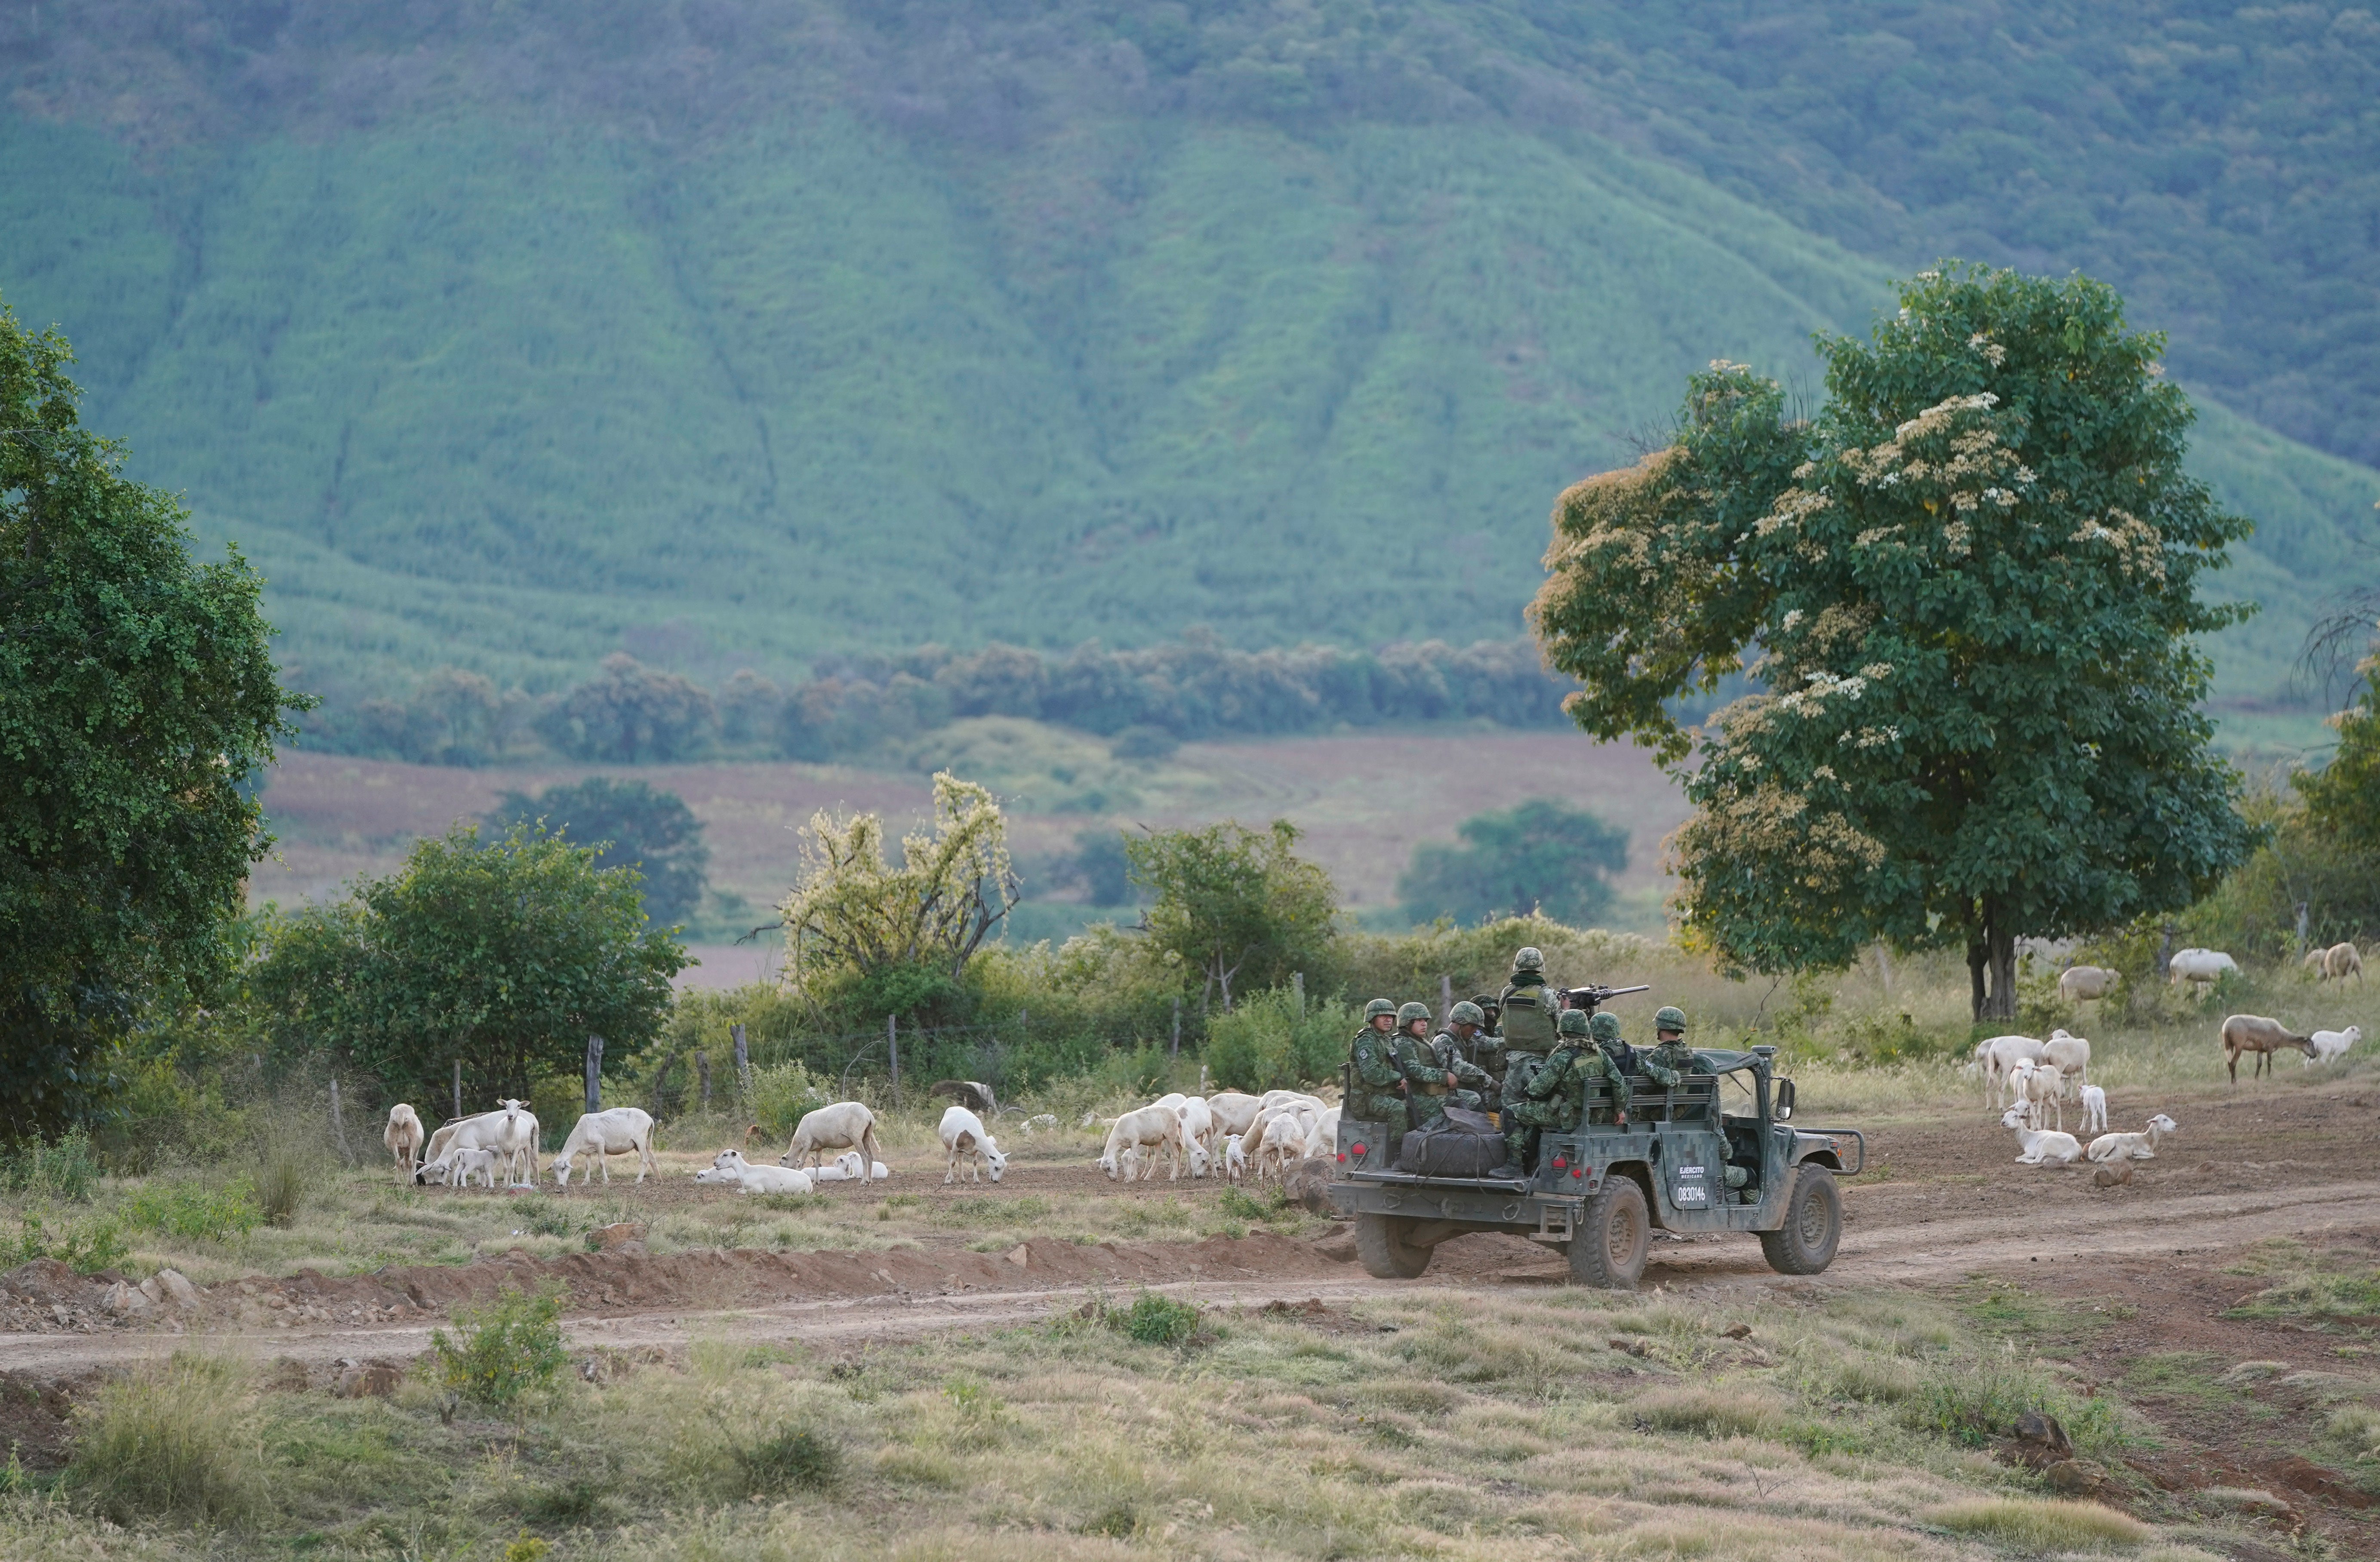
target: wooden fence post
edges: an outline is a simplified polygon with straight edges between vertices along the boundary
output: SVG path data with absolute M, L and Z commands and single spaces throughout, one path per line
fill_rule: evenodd
M 1172 1000 L 1172 1040 L 1171 1056 L 1178 1058 L 1181 1036 L 1182 1002 L 1178 993 Z
M 1300 971 L 1293 974 L 1292 984 L 1296 1019 L 1303 1020 L 1305 1012 L 1305 996 L 1304 973 Z
M 730 1026 L 740 1096 L 748 1104 L 752 1090 L 746 1026 L 740 1023 Z
M 587 1037 L 585 1069 L 585 1088 L 586 1110 L 590 1114 L 601 1110 L 601 1066 L 605 1044 L 601 1035 L 590 1035 Z
M 1451 975 L 1441 974 L 1441 1000 L 1439 1017 L 1441 1025 L 1451 1025 L 1451 1013 L 1453 1001 L 1451 994 Z
M 453 1070 L 453 1080 L 454 1119 L 460 1120 L 463 1115 L 462 1066 L 461 1060 L 458 1056 L 454 1061 Z
M 698 1050 L 695 1055 L 698 1082 L 698 1092 L 700 1109 L 707 1113 L 710 1107 L 711 1088 L 711 1072 L 707 1051 Z
M 899 1109 L 901 1103 L 900 1068 L 897 1035 L 897 1015 L 888 1014 L 888 1043 L 892 1102 L 894 1109 Z

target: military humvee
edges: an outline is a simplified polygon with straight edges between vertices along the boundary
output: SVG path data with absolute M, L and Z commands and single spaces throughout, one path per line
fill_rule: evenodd
M 1354 1217 L 1359 1257 L 1376 1277 L 1412 1278 L 1427 1270 L 1436 1243 L 1469 1231 L 1506 1230 L 1560 1247 L 1578 1283 L 1633 1290 L 1647 1263 L 1652 1230 L 1757 1232 L 1768 1265 L 1783 1274 L 1808 1275 L 1824 1271 L 1836 1253 L 1842 1223 L 1837 1175 L 1855 1176 L 1864 1168 L 1864 1139 L 1856 1130 L 1794 1128 L 1792 1081 L 1771 1079 L 1772 1047 L 1744 1052 L 1697 1049 L 1713 1073 L 1687 1075 L 1672 1089 L 1644 1076 L 1591 1083 L 1582 1122 L 1566 1131 L 1544 1131 L 1537 1170 L 1525 1180 L 1426 1177 L 1392 1169 L 1404 1125 L 1342 1119 L 1338 1140 L 1339 1178 L 1329 1190 L 1335 1206 Z M 1746 1168 L 1744 1187 L 1727 1187 L 1729 1166 Z M 1617 1091 L 1627 1089 L 1625 1127 L 1616 1123 Z

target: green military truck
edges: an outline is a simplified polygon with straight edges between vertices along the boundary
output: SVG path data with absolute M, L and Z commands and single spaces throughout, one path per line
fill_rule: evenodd
M 1842 1223 L 1837 1175 L 1855 1176 L 1864 1168 L 1864 1139 L 1856 1130 L 1794 1128 L 1792 1081 L 1772 1079 L 1772 1047 L 1744 1052 L 1696 1049 L 1712 1072 L 1688 1074 L 1673 1088 L 1644 1076 L 1590 1083 L 1583 1120 L 1567 1131 L 1545 1130 L 1535 1175 L 1518 1180 L 1418 1176 L 1393 1169 L 1403 1125 L 1342 1119 L 1338 1139 L 1339 1176 L 1329 1192 L 1336 1207 L 1354 1217 L 1358 1254 L 1368 1273 L 1383 1278 L 1415 1278 L 1427 1269 L 1436 1243 L 1470 1231 L 1508 1231 L 1560 1247 L 1578 1283 L 1633 1290 L 1648 1261 L 1652 1230 L 1756 1232 L 1768 1264 L 1782 1274 L 1807 1275 L 1824 1271 L 1836 1253 Z M 1741 1188 L 1729 1187 L 1730 1167 L 1744 1168 Z M 1616 1108 L 1621 1089 L 1628 1091 L 1624 1125 Z

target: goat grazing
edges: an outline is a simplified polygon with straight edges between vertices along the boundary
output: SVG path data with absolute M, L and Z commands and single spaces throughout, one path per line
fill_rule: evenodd
M 2105 999 L 2112 994 L 2121 976 L 2116 970 L 2095 966 L 2075 965 L 2061 973 L 2058 981 L 2058 992 L 2062 1000 L 2070 1003 Z
M 2321 979 L 2343 979 L 2351 974 L 2361 983 L 2362 964 L 2359 952 L 2353 943 L 2342 941 L 2322 952 Z
M 2156 1143 L 2161 1137 L 2178 1133 L 2178 1125 L 2168 1116 L 2159 1112 L 2149 1119 L 2143 1132 L 2105 1133 L 2092 1141 L 2086 1151 L 2089 1159 L 2095 1162 L 2155 1159 Z
M 2011 1105 L 2002 1116 L 2003 1126 L 2013 1130 L 2021 1145 L 2017 1164 L 2060 1168 L 2070 1166 L 2082 1156 L 2082 1146 L 2073 1135 L 2058 1131 L 2038 1131 L 2023 1125 L 2024 1108 L 2020 1105 Z
M 2312 1037 L 2293 1034 L 2274 1018 L 2234 1013 L 2223 1022 L 2220 1034 L 2231 1084 L 2236 1086 L 2237 1059 L 2244 1053 L 2254 1053 L 2257 1059 L 2252 1071 L 2252 1079 L 2266 1072 L 2277 1051 L 2295 1048 L 2310 1059 L 2315 1055 Z
M 382 1140 L 395 1157 L 399 1182 L 410 1182 L 424 1139 L 423 1126 L 415 1109 L 408 1104 L 400 1102 L 391 1107 Z
M 1221 1136 L 1245 1135 L 1261 1105 L 1260 1098 L 1235 1091 L 1223 1091 L 1206 1097 L 1206 1104 L 1215 1124 L 1215 1132 Z
M 1169 1106 L 1150 1106 L 1119 1116 L 1111 1126 L 1098 1165 L 1112 1181 L 1125 1176 L 1121 1158 L 1125 1149 L 1146 1145 L 1153 1147 L 1139 1154 L 1146 1164 L 1140 1168 L 1140 1176 L 1153 1178 L 1157 1153 L 1162 1152 L 1169 1161 L 1169 1180 L 1178 1180 L 1186 1147 L 1182 1118 Z
M 2361 1039 L 2360 1026 L 2350 1025 L 2343 1031 L 2317 1030 L 2310 1035 L 2311 1052 L 2301 1062 L 2301 1067 L 2309 1067 L 2317 1061 L 2327 1063 L 2342 1056 Z
M 2212 986 L 2225 973 L 2236 973 L 2240 970 L 2233 958 L 2226 952 L 2195 948 L 2175 951 L 2168 963 L 2169 983 Z
M 602 1181 L 608 1186 L 608 1158 L 611 1154 L 636 1155 L 638 1158 L 638 1183 L 658 1171 L 651 1148 L 652 1119 L 643 1108 L 622 1107 L 580 1115 L 564 1146 L 550 1164 L 559 1186 L 566 1188 L 579 1157 L 590 1153 L 595 1156 Z
M 946 1153 L 945 1185 L 957 1181 L 963 1167 L 969 1175 L 967 1180 L 980 1182 L 987 1169 L 993 1183 L 1002 1181 L 1007 1160 L 975 1112 L 961 1105 L 948 1107 L 940 1122 L 939 1134 Z
M 799 1168 L 806 1160 L 814 1164 L 820 1160 L 822 1150 L 857 1150 L 870 1165 L 882 1158 L 876 1137 L 874 1113 L 861 1102 L 844 1101 L 812 1109 L 799 1120 L 787 1151 L 780 1158 L 780 1167 Z

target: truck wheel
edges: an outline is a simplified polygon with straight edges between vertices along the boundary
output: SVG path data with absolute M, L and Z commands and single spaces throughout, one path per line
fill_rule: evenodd
M 1375 1277 L 1407 1279 L 1417 1277 L 1428 1267 L 1434 1250 L 1409 1244 L 1403 1239 L 1408 1221 L 1402 1217 L 1367 1212 L 1357 1215 L 1354 1234 L 1359 1259 L 1366 1272 Z
M 1567 1251 L 1571 1277 L 1575 1283 L 1607 1289 L 1634 1290 L 1649 1258 L 1650 1222 L 1644 1193 L 1635 1181 L 1624 1176 L 1613 1176 L 1603 1190 L 1587 1200 Z
M 1759 1234 L 1765 1256 L 1772 1269 L 1786 1275 L 1815 1275 L 1828 1267 L 1836 1253 L 1841 1231 L 1840 1193 L 1828 1168 L 1805 1162 L 1798 1168 L 1787 1199 L 1784 1223 L 1779 1229 Z

